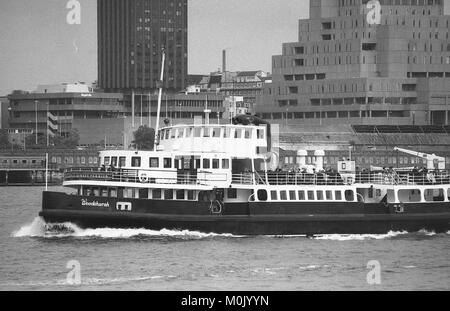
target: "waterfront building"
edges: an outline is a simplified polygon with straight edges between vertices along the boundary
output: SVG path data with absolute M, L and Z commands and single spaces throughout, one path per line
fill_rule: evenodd
M 283 43 L 282 54 L 272 58 L 272 84 L 266 84 L 257 102 L 257 112 L 265 118 L 282 125 L 309 124 L 416 125 L 448 125 L 450 116 L 450 16 L 444 16 L 444 0 L 377 0 L 369 2 L 365 0 L 310 0 L 310 18 L 299 21 L 297 42 Z
M 9 122 L 10 133 L 29 131 L 38 136 L 54 135 L 67 136 L 73 128 L 73 122 L 77 119 L 96 119 L 116 118 L 124 115 L 125 111 L 122 101 L 124 95 L 112 93 L 94 93 L 91 88 L 82 83 L 77 83 L 73 84 L 65 84 L 40 86 L 33 92 L 15 91 L 8 96 L 10 103 L 11 112 Z
M 0 130 L 2 129 L 6 129 L 10 126 L 8 124 L 9 116 L 9 101 L 7 97 L 0 97 Z
M 188 50 L 187 27 L 188 9 L 186 0 L 118 0 L 114 1 L 106 0 L 98 0 L 98 86 L 108 92 L 121 92 L 125 93 L 148 91 L 157 89 L 161 73 L 162 52 L 164 48 L 166 57 L 163 87 L 170 92 L 174 92 L 182 90 L 186 87 Z

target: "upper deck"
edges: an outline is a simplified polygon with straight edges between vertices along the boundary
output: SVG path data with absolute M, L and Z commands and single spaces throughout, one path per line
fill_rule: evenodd
M 197 125 L 179 125 L 162 128 L 159 132 L 159 143 L 158 150 L 169 152 L 216 153 L 227 153 L 239 158 L 251 158 L 262 157 L 270 150 L 270 134 L 266 125 L 261 125 L 257 126 L 253 125 L 209 124 L 199 124 Z

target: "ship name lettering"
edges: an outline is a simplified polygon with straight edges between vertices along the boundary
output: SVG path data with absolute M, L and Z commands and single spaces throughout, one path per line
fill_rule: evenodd
M 103 202 L 93 201 L 91 202 L 85 199 L 81 199 L 82 206 L 100 207 L 108 207 L 109 209 L 110 205 L 109 202 Z

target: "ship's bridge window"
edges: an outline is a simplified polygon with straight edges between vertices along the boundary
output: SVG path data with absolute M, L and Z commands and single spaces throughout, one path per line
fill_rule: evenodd
M 105 157 L 104 160 L 104 164 L 105 166 L 109 166 L 110 164 L 110 157 Z
M 345 197 L 346 201 L 350 201 L 348 202 L 354 201 L 354 194 L 353 190 L 346 190 L 345 193 Z
M 203 169 L 209 169 L 210 167 L 210 159 L 203 159 Z
M 222 169 L 228 169 L 230 168 L 230 164 L 229 159 L 222 159 Z
M 300 190 L 298 192 L 298 200 L 302 200 L 301 201 L 305 200 L 305 191 L 301 190 Z
M 213 159 L 212 162 L 212 168 L 215 169 L 219 169 L 219 159 Z
M 170 158 L 164 158 L 164 168 L 172 168 L 172 159 Z
M 268 198 L 267 191 L 263 189 L 261 189 L 257 191 L 258 200 L 261 201 L 267 201 Z
M 134 167 L 140 167 L 141 165 L 141 157 L 132 157 L 131 162 L 131 166 Z
M 119 167 L 125 167 L 126 165 L 126 157 L 119 157 Z
M 287 192 L 285 191 L 280 191 L 280 199 L 283 200 L 287 200 Z
M 149 164 L 150 168 L 159 168 L 159 158 L 151 157 L 153 158 L 149 158 Z

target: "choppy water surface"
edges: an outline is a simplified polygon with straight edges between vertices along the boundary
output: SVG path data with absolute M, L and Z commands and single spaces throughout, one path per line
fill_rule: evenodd
M 37 216 L 40 209 L 42 188 L 0 188 L 0 290 L 450 290 L 450 232 L 444 234 L 422 231 L 417 233 L 391 232 L 385 235 L 328 235 L 309 238 L 302 236 L 264 236 L 254 237 L 184 231 L 133 229 L 81 229 L 72 224 L 46 224 Z M 370 260 L 377 260 L 381 266 L 381 285 L 371 285 L 367 284 L 367 275 L 371 269 L 366 266 Z M 71 269 L 66 266 L 72 260 L 79 261 L 81 270 L 81 285 L 71 285 L 66 278 Z

